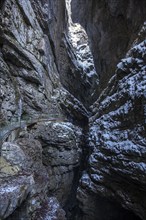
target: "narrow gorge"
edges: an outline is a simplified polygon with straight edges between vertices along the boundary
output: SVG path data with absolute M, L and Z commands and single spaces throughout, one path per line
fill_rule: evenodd
M 0 220 L 133 220 L 146 220 L 146 0 L 139 0 L 16 0 L 0 0 Z

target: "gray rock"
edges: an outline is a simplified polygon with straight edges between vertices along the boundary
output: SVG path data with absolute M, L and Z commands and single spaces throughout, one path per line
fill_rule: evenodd
M 58 121 L 55 122 L 47 121 L 46 122 L 38 123 L 31 131 L 34 137 L 40 141 L 42 145 L 43 149 L 43 156 L 42 160 L 44 165 L 46 166 L 49 177 L 49 193 L 55 195 L 58 199 L 61 204 L 65 204 L 70 192 L 72 186 L 72 182 L 74 177 L 74 169 L 79 167 L 80 163 L 81 151 L 82 153 L 81 144 L 82 131 L 79 127 L 75 126 L 68 122 Z
M 123 208 L 130 210 L 142 219 L 146 219 L 146 192 L 145 188 L 146 182 L 146 151 L 145 146 L 146 142 L 145 135 L 145 113 L 144 115 L 145 97 L 144 95 L 146 86 L 145 74 L 146 70 L 146 64 L 145 59 L 146 47 L 145 40 L 140 43 L 138 39 L 137 42 L 127 54 L 127 58 L 122 60 L 117 66 L 116 75 L 111 80 L 107 88 L 103 92 L 98 100 L 91 108 L 93 112 L 93 116 L 90 118 L 89 141 L 93 149 L 93 150 L 89 158 L 89 168 L 87 174 L 82 176 L 79 191 L 78 198 L 86 215 L 91 212 L 94 213 L 89 219 L 95 219 L 97 210 L 100 211 L 100 207 L 97 202 L 102 197 L 118 202 Z M 90 200 L 94 200 L 94 205 L 90 207 L 91 211 L 87 214 L 87 203 L 83 196 L 84 195 Z M 100 219 L 104 219 L 104 214 L 100 213 Z M 95 204 L 95 195 L 97 195 L 97 201 Z M 99 207 L 95 210 L 95 206 Z
M 47 202 L 43 204 L 41 208 L 37 210 L 34 214 L 34 216 L 32 216 L 32 220 L 42 219 L 43 220 L 66 220 L 65 213 L 61 208 L 56 198 L 54 197 L 50 197 Z
M 0 179 L 0 218 L 3 219 L 4 219 L 13 213 L 17 207 L 18 207 L 24 202 L 31 191 L 32 190 L 32 186 L 34 182 L 33 177 L 34 176 L 30 175 L 22 174 L 24 175 L 8 176 L 10 177 Z
M 145 133 L 146 126 L 145 119 L 146 115 L 145 84 L 146 61 L 145 24 L 138 35 L 139 29 L 146 17 L 145 0 L 109 1 L 90 0 L 90 1 L 72 0 L 72 20 L 81 24 L 70 26 L 76 28 L 68 34 L 68 16 L 64 0 L 0 0 L 0 7 L 0 145 L 0 205 L 0 219 L 39 219 L 66 219 L 62 207 L 66 210 L 68 219 L 106 220 L 121 219 L 127 220 L 138 218 L 145 220 L 146 210 L 145 198 L 146 194 Z M 84 171 L 79 183 L 82 170 Z M 79 202 L 76 201 L 76 192 L 77 196 Z M 76 34 L 76 41 L 73 40 Z M 117 67 L 115 66 L 121 60 Z
M 1 153 L 1 167 L 0 172 L 1 170 L 0 180 L 1 182 L 0 191 L 2 195 L 1 197 L 1 201 L 3 200 L 4 196 L 8 199 L 3 201 L 5 201 L 4 205 L 0 207 L 1 214 L 1 218 L 3 219 L 11 214 L 12 214 L 12 218 L 16 218 L 19 213 L 20 220 L 22 217 L 29 218 L 36 209 L 40 207 L 40 203 L 45 201 L 47 197 L 47 193 L 48 177 L 45 167 L 43 167 L 42 162 L 42 149 L 40 144 L 38 141 L 31 139 L 27 139 L 21 138 L 23 139 L 18 139 L 16 143 L 5 142 L 2 146 Z
M 116 66 L 120 59 L 124 57 L 133 42 L 137 37 L 137 35 L 142 25 L 146 18 L 145 15 L 146 1 L 142 0 L 139 5 L 139 2 L 135 0 L 119 1 L 121 0 L 106 0 L 102 1 L 98 0 L 85 1 L 84 4 L 82 0 L 72 0 L 72 16 L 73 22 L 81 24 L 87 32 L 89 39 L 97 73 L 100 75 L 100 86 L 99 93 L 107 86 L 108 82 L 115 71 Z

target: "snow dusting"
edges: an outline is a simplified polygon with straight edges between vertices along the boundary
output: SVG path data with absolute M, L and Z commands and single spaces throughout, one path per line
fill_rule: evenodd
M 16 186 L 8 186 L 1 188 L 0 193 L 0 194 L 7 193 L 11 193 L 17 190 L 19 188 Z
M 73 23 L 71 16 L 72 12 L 71 11 L 71 0 L 66 0 L 66 5 L 68 16 L 68 35 L 69 41 L 72 47 L 76 57 L 76 62 L 78 67 L 82 72 L 83 76 L 85 73 L 88 78 L 92 78 L 94 76 L 96 79 L 98 85 L 98 76 L 95 69 L 93 57 L 89 46 L 88 37 L 86 32 L 82 26 L 78 23 Z

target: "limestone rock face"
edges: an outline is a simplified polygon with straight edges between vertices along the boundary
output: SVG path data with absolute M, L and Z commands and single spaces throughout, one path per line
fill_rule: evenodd
M 4 219 L 13 213 L 17 207 L 19 207 L 26 199 L 31 192 L 34 185 L 34 180 L 33 175 L 31 172 L 25 171 L 27 170 L 23 171 L 22 170 L 16 162 L 18 159 L 11 158 L 10 162 L 7 157 L 9 154 L 9 149 L 12 147 L 10 143 L 5 143 L 5 145 L 2 150 L 2 155 L 0 158 L 0 209 L 0 219 Z M 15 149 L 14 147 L 13 155 L 15 155 Z M 18 145 L 14 146 L 20 149 Z M 19 158 L 19 161 L 21 161 L 22 157 L 21 155 L 21 158 Z M 18 154 L 18 150 L 17 150 L 17 156 Z M 11 161 L 14 160 L 14 163 Z M 22 152 L 18 155 L 22 154 Z
M 65 219 L 65 214 L 61 208 L 66 202 L 72 189 L 73 181 L 75 177 L 75 172 L 79 169 L 81 154 L 81 145 L 82 129 L 72 124 L 74 120 L 78 121 L 76 124 L 87 123 L 88 117 L 88 112 L 84 106 L 77 98 L 61 85 L 60 74 L 62 73 L 61 65 L 64 65 L 62 54 L 66 54 L 67 64 L 68 58 L 67 49 L 63 43 L 64 31 L 66 26 L 65 7 L 65 0 L 59 0 L 25 1 L 23 0 L 6 0 L 0 2 L 0 103 L 0 149 L 1 155 L 0 180 L 1 184 L 0 189 L 1 194 L 0 201 L 2 205 L 2 199 L 6 197 L 5 203 L 0 208 L 0 218 L 17 219 L 38 219 L 37 214 L 42 219 Z
M 143 0 L 139 3 L 139 0 L 127 0 L 122 1 L 118 0 L 103 0 L 105 1 L 97 0 L 90 0 L 92 1 L 85 0 L 83 3 L 83 0 L 72 0 L 72 16 L 73 22 L 76 22 L 80 24 L 84 27 L 88 34 L 97 72 L 100 76 L 100 82 L 99 86 L 101 91 L 107 84 L 110 78 L 113 74 L 115 70 L 116 66 L 120 59 L 124 57 L 131 45 L 135 39 L 139 30 L 146 18 L 145 15 L 146 2 Z
M 6 217 L 10 218 L 9 215 L 12 214 L 12 218 L 17 218 L 17 208 L 20 207 L 24 210 L 18 212 L 20 219 L 25 216 L 25 218 L 30 218 L 31 214 L 40 206 L 41 201 L 44 201 L 46 197 L 48 177 L 47 173 L 45 169 L 42 164 L 42 149 L 40 144 L 38 141 L 31 139 L 26 139 L 22 138 L 17 140 L 17 143 L 6 142 L 2 145 L 1 154 L 1 179 L 0 177 L 1 184 L 0 188 L 2 196 L 1 197 L 1 204 L 4 204 L 4 207 L 1 207 L 1 211 L 5 213 L 0 215 L 2 219 Z
M 15 176 L 9 175 L 9 177 L 4 177 L 1 179 L 0 180 L 0 202 L 1 206 L 0 211 L 0 215 L 1 219 L 4 219 L 13 213 L 17 207 L 21 205 L 24 202 L 31 191 L 31 190 L 33 183 L 33 176 L 24 174 L 22 175 Z M 5 168 L 7 167 L 8 168 L 6 165 Z M 14 169 L 13 166 L 12 169 Z M 8 173 L 8 170 L 7 171 Z
M 71 188 L 74 177 L 75 170 L 79 167 L 80 163 L 81 151 L 82 153 L 81 145 L 82 131 L 79 127 L 75 126 L 68 122 L 55 121 L 57 122 L 48 122 L 38 123 L 31 131 L 34 137 L 38 139 L 41 143 L 43 148 L 43 156 L 42 160 L 47 170 L 49 177 L 49 184 L 48 189 L 50 194 L 57 197 L 59 201 L 63 204 L 67 201 Z
M 41 146 L 39 142 L 31 138 L 19 138 L 16 143 L 5 142 L 2 147 L 2 152 L 1 156 L 0 171 L 1 176 L 0 181 L 1 182 L 0 189 L 0 201 L 1 203 L 0 216 L 3 220 L 7 217 L 7 219 L 35 219 L 39 219 L 36 217 L 40 217 L 40 219 L 56 219 L 65 220 L 65 212 L 61 208 L 56 198 L 52 198 L 47 196 L 49 185 L 49 177 L 51 180 L 51 175 L 48 176 L 47 169 L 43 166 L 42 151 Z M 69 182 L 69 187 L 71 184 Z
M 136 42 L 127 54 L 126 58 L 119 63 L 115 74 L 110 81 L 107 87 L 91 108 L 93 112 L 93 116 L 90 118 L 89 141 L 89 145 L 92 149 L 92 152 L 89 158 L 89 168 L 86 174 L 82 175 L 80 186 L 78 190 L 78 198 L 81 203 L 81 207 L 88 219 L 95 219 L 97 212 L 99 215 L 99 219 L 105 219 L 105 215 L 101 212 L 99 202 L 102 201 L 106 204 L 107 200 L 116 201 L 124 208 L 130 210 L 142 219 L 146 219 L 146 157 L 146 138 L 145 115 L 145 105 L 146 99 L 145 95 L 146 89 L 146 80 L 145 76 L 146 70 L 146 43 L 145 39 L 146 35 L 146 25 L 145 23 Z M 93 200 L 90 207 L 88 200 Z M 84 201 L 84 195 L 88 198 Z M 113 219 L 113 216 L 109 216 L 109 219 Z M 89 215 L 91 211 L 93 215 Z
M 142 25 L 146 18 L 146 0 L 128 0 L 118 1 L 108 0 L 71 0 L 0 0 L 0 219 L 57 220 L 110 220 L 146 220 L 146 102 L 146 23 Z
M 29 116 L 35 114 L 37 115 L 41 113 L 48 113 L 51 106 L 50 101 L 53 91 L 59 84 L 57 65 L 57 60 L 55 63 L 55 53 L 57 53 L 60 42 L 63 29 L 64 19 L 60 20 L 60 22 L 54 22 L 53 10 L 57 11 L 58 15 L 63 17 L 64 13 L 63 0 L 58 3 L 55 0 L 50 8 L 49 1 L 22 1 L 7 0 L 1 3 L 0 14 L 0 32 L 1 30 L 0 44 L 1 80 L 1 112 L 4 116 L 7 119 L 17 118 L 21 111 L 21 116 Z M 51 32 L 55 32 L 59 25 L 59 30 L 57 36 Z M 48 25 L 51 24 L 51 27 Z
M 45 220 L 66 220 L 65 213 L 61 208 L 56 198 L 52 197 L 50 197 L 47 202 L 42 205 L 42 208 L 39 209 L 32 218 L 34 220 L 40 219 Z

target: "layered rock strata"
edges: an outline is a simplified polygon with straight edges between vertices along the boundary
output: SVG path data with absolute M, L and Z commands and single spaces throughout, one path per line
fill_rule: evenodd
M 73 95 L 61 85 L 60 74 L 61 55 L 66 48 L 61 46 L 63 41 L 63 34 L 65 26 L 65 1 L 52 1 L 48 0 L 42 1 L 5 0 L 0 2 L 0 102 L 0 166 L 0 180 L 1 184 L 0 189 L 1 194 L 0 199 L 0 218 L 3 219 L 65 219 L 65 214 L 61 207 L 63 207 L 68 199 L 70 193 L 71 193 L 75 170 L 80 166 L 82 130 L 79 126 L 76 126 L 72 123 L 75 119 L 77 125 L 87 123 L 88 113 L 83 104 Z
M 89 142 L 89 147 L 92 148 L 92 152 L 89 158 L 89 167 L 86 173 L 82 176 L 79 189 L 78 190 L 78 198 L 80 202 L 80 206 L 84 214 L 83 219 L 106 219 L 108 215 L 109 220 L 118 217 L 118 216 L 114 209 L 115 204 L 112 205 L 112 202 L 118 203 L 124 208 L 131 211 L 144 220 L 146 216 L 146 147 L 145 107 L 146 77 L 146 23 L 145 23 L 134 45 L 128 52 L 126 58 L 121 60 L 117 67 L 116 73 L 111 79 L 106 89 L 102 93 L 96 103 L 91 107 L 93 115 L 90 119 Z M 103 205 L 108 207 L 108 203 L 112 212 L 111 216 L 103 213 L 100 209 Z M 127 214 L 127 219 L 135 219 L 136 217 Z M 93 201 L 90 207 L 89 200 Z M 122 217 L 121 213 L 121 219 L 126 219 L 126 217 Z
M 91 48 L 97 73 L 100 75 L 100 92 L 105 88 L 109 80 L 113 74 L 120 59 L 124 57 L 133 42 L 136 38 L 139 31 L 143 24 L 146 19 L 145 14 L 146 4 L 145 0 L 138 1 L 138 0 L 127 0 L 122 1 L 118 0 L 90 0 L 92 1 L 85 0 L 83 3 L 83 0 L 72 0 L 72 19 L 74 23 L 78 23 L 84 27 L 88 35 Z
M 144 21 L 146 13 L 145 0 L 111 1 L 90 1 L 72 0 L 72 8 L 67 8 L 64 0 L 5 0 L 0 2 L 0 142 L 0 219 L 34 220 L 41 219 L 63 220 L 67 218 L 71 220 L 75 219 L 88 220 L 118 220 L 145 220 L 146 216 L 146 171 L 145 132 L 146 126 L 145 122 L 146 114 L 146 82 L 145 78 L 146 68 L 146 32 L 145 23 L 137 38 L 138 32 Z M 118 65 L 120 59 L 125 56 Z

